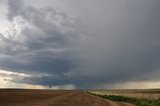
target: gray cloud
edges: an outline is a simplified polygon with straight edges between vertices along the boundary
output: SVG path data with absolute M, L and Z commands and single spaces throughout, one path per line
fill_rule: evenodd
M 79 80 L 83 81 L 80 85 L 83 85 L 83 82 L 88 82 L 90 84 L 86 84 L 86 87 L 89 87 L 101 84 L 106 84 L 106 83 L 110 84 L 128 81 L 153 80 L 158 79 L 154 73 L 159 73 L 159 66 L 160 62 L 159 47 L 160 46 L 159 39 L 160 39 L 159 35 L 160 31 L 159 32 L 160 25 L 159 21 L 160 15 L 158 7 L 159 1 L 155 0 L 155 1 L 129 1 L 124 0 L 124 1 L 113 0 L 113 1 L 107 0 L 109 1 L 92 1 L 88 1 L 82 9 L 78 8 L 80 12 L 84 12 L 83 15 L 85 15 L 86 20 L 84 21 L 88 22 L 87 26 L 89 27 L 88 31 L 90 32 L 86 38 L 85 43 L 83 43 L 83 47 L 84 53 L 80 54 L 83 62 L 82 67 L 81 68 L 73 70 L 66 74 L 69 75 L 78 76 L 85 77 Z M 74 71 L 78 69 L 78 72 Z
M 8 19 L 10 20 L 14 27 L 9 30 L 6 34 L 1 34 L 0 41 L 0 64 L 1 64 L 0 68 L 7 68 L 18 72 L 22 71 L 26 73 L 46 73 L 52 76 L 26 77 L 20 80 L 15 78 L 11 81 L 19 83 L 39 84 L 52 86 L 57 85 L 73 84 L 78 88 L 82 89 L 91 88 L 95 88 L 107 83 L 111 84 L 130 81 L 153 80 L 159 80 L 157 73 L 159 74 L 160 56 L 160 45 L 159 41 L 160 37 L 160 22 L 159 1 L 157 0 L 149 1 L 151 0 L 141 0 L 129 1 L 125 0 L 121 1 L 117 0 L 104 0 L 100 1 L 92 0 L 94 1 L 86 0 L 85 2 L 79 1 L 73 2 L 74 6 L 69 9 L 73 9 L 73 13 L 62 12 L 56 10 L 51 7 L 37 8 L 25 4 L 20 0 L 8 0 Z M 80 17 L 76 16 L 74 12 L 80 15 Z
M 54 80 L 54 77 L 57 73 L 57 77 L 70 69 L 70 68 L 75 67 L 76 62 L 74 59 L 74 50 L 76 45 L 78 45 L 77 41 L 79 40 L 80 36 L 80 30 L 79 21 L 78 17 L 69 15 L 68 13 L 62 12 L 58 12 L 52 8 L 49 7 L 37 9 L 36 8 L 24 5 L 21 0 L 8 0 L 8 6 L 9 10 L 8 15 L 9 20 L 14 24 L 17 24 L 12 26 L 21 26 L 18 28 L 12 28 L 4 34 L 1 34 L 1 41 L 0 45 L 1 57 L 2 58 L 0 62 L 3 69 L 8 68 L 14 71 L 23 71 L 27 73 L 40 72 L 47 73 L 51 74 L 51 78 L 43 77 L 45 78 L 38 77 L 39 81 L 36 81 L 37 77 L 33 78 L 25 78 L 24 81 L 29 83 L 39 83 L 44 84 L 43 82 L 47 82 L 46 79 L 48 79 L 48 83 L 44 83 L 51 85 L 56 83 L 50 83 L 54 81 L 49 81 L 49 80 Z M 15 79 L 14 82 L 23 82 L 23 81 L 19 81 Z M 68 82 L 63 82 L 65 84 Z M 62 82 L 61 79 L 59 82 Z

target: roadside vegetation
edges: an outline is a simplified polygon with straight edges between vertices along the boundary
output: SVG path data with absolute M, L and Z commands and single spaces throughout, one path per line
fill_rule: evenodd
M 99 96 L 103 98 L 113 100 L 115 101 L 126 102 L 134 104 L 137 106 L 160 106 L 160 89 L 153 89 L 141 90 L 136 89 L 132 90 L 94 90 L 88 91 L 88 93 L 98 96 Z

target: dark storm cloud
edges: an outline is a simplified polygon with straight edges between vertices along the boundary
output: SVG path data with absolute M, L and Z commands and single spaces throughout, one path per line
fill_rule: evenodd
M 77 6 L 84 4 L 80 1 L 79 4 L 75 4 L 79 10 L 85 16 L 88 28 L 88 35 L 84 44 L 83 42 L 84 55 L 83 52 L 80 56 L 83 62 L 82 67 L 71 71 L 66 74 L 72 76 L 77 76 L 74 78 L 83 78 L 78 80 L 83 82 L 82 83 L 78 85 L 84 85 L 85 87 L 89 87 L 97 85 L 106 84 L 106 83 L 110 84 L 128 81 L 153 80 L 157 79 L 159 78 L 154 75 L 159 73 L 160 57 L 160 53 L 159 49 L 160 45 L 159 41 L 160 39 L 160 23 L 159 21 L 160 17 L 159 6 L 159 1 L 156 0 L 152 1 L 146 0 L 148 1 L 142 1 L 144 0 L 138 1 L 139 0 L 133 1 L 129 1 L 125 0 L 121 1 L 116 0 L 110 1 L 112 0 L 102 1 L 92 1 L 92 2 L 88 0 L 83 8 Z M 90 84 L 82 84 L 87 81 Z
M 72 14 L 64 12 L 58 12 L 54 9 L 50 7 L 38 8 L 25 5 L 21 0 L 8 0 L 8 19 L 13 23 L 16 19 L 20 24 L 24 25 L 20 33 L 13 31 L 11 35 L 7 37 L 1 36 L 0 51 L 1 53 L 0 58 L 1 68 L 8 68 L 17 71 L 22 71 L 28 73 L 46 73 L 51 76 L 47 76 L 43 75 L 38 77 L 34 76 L 21 79 L 15 78 L 11 81 L 19 83 L 39 84 L 52 86 L 53 85 L 74 84 L 76 87 L 85 89 L 88 88 L 95 88 L 107 83 L 111 84 L 128 81 L 153 80 L 160 80 L 156 74 L 159 74 L 160 64 L 160 17 L 159 6 L 160 2 L 157 0 L 137 0 L 131 1 L 125 0 L 121 1 L 117 0 L 104 0 L 100 1 L 94 0 L 86 0 L 84 6 L 84 2 L 80 1 L 74 2 L 73 10 L 81 15 L 81 19 Z M 12 36 L 14 32 L 18 36 Z
M 79 37 L 79 20 L 76 16 L 72 16 L 64 12 L 58 12 L 53 9 L 49 7 L 38 9 L 23 4 L 22 0 L 8 0 L 8 7 L 9 11 L 8 13 L 8 17 L 11 22 L 15 21 L 23 25 L 23 27 L 18 35 L 17 29 L 12 29 L 4 35 L 1 34 L 1 41 L 0 45 L 1 57 L 1 69 L 9 69 L 13 71 L 29 73 L 46 73 L 51 75 L 51 77 L 44 77 L 40 78 L 35 76 L 35 78 L 25 78 L 24 81 L 30 83 L 34 83 L 48 85 L 53 85 L 58 83 L 58 81 L 50 81 L 48 80 L 53 80 L 55 75 L 59 76 L 60 75 L 67 71 L 71 68 L 75 67 L 76 63 L 74 56 L 74 49 L 77 44 Z M 59 83 L 63 81 L 63 85 L 68 83 L 63 78 L 59 78 Z M 22 80 L 17 81 L 15 78 L 14 82 L 23 82 Z M 43 82 L 48 82 L 49 82 L 44 84 Z M 38 80 L 35 79 L 40 79 Z
M 80 70 L 82 74 L 77 75 L 83 75 L 88 77 L 94 81 L 93 86 L 96 82 L 99 83 L 115 83 L 123 81 L 148 79 L 151 80 L 150 77 L 157 79 L 157 77 L 152 77 L 153 73 L 159 73 L 160 57 L 160 53 L 159 49 L 160 45 L 159 41 L 160 39 L 160 23 L 159 21 L 160 17 L 159 6 L 159 1 L 156 0 L 150 1 L 149 0 L 145 1 L 141 0 L 141 1 L 135 0 L 137 1 L 129 1 L 125 0 L 121 1 L 115 0 L 111 1 L 110 0 L 101 2 L 96 0 L 91 7 L 95 11 L 89 9 L 85 11 L 85 13 L 86 17 L 94 17 L 90 21 L 93 27 L 89 29 L 91 30 L 90 35 L 91 35 L 88 39 L 86 43 L 86 50 L 89 53 L 84 55 L 84 70 L 83 68 Z M 82 9 L 87 9 L 91 3 L 88 3 L 86 7 Z M 88 16 L 86 13 L 90 13 Z M 89 70 L 86 73 L 85 70 Z

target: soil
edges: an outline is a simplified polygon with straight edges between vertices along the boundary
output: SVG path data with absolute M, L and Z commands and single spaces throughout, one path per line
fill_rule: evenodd
M 0 106 L 136 106 L 131 104 L 123 102 L 117 102 L 100 98 L 100 97 L 89 94 L 84 91 L 68 90 L 31 90 L 13 89 L 1 89 L 0 92 Z

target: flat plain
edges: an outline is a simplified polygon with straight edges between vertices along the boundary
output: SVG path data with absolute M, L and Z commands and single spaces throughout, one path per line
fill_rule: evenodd
M 101 98 L 101 97 L 90 94 L 85 91 L 75 90 L 35 90 L 17 89 L 1 89 L 0 92 L 0 106 L 134 106 L 134 105 L 124 102 L 117 102 Z

